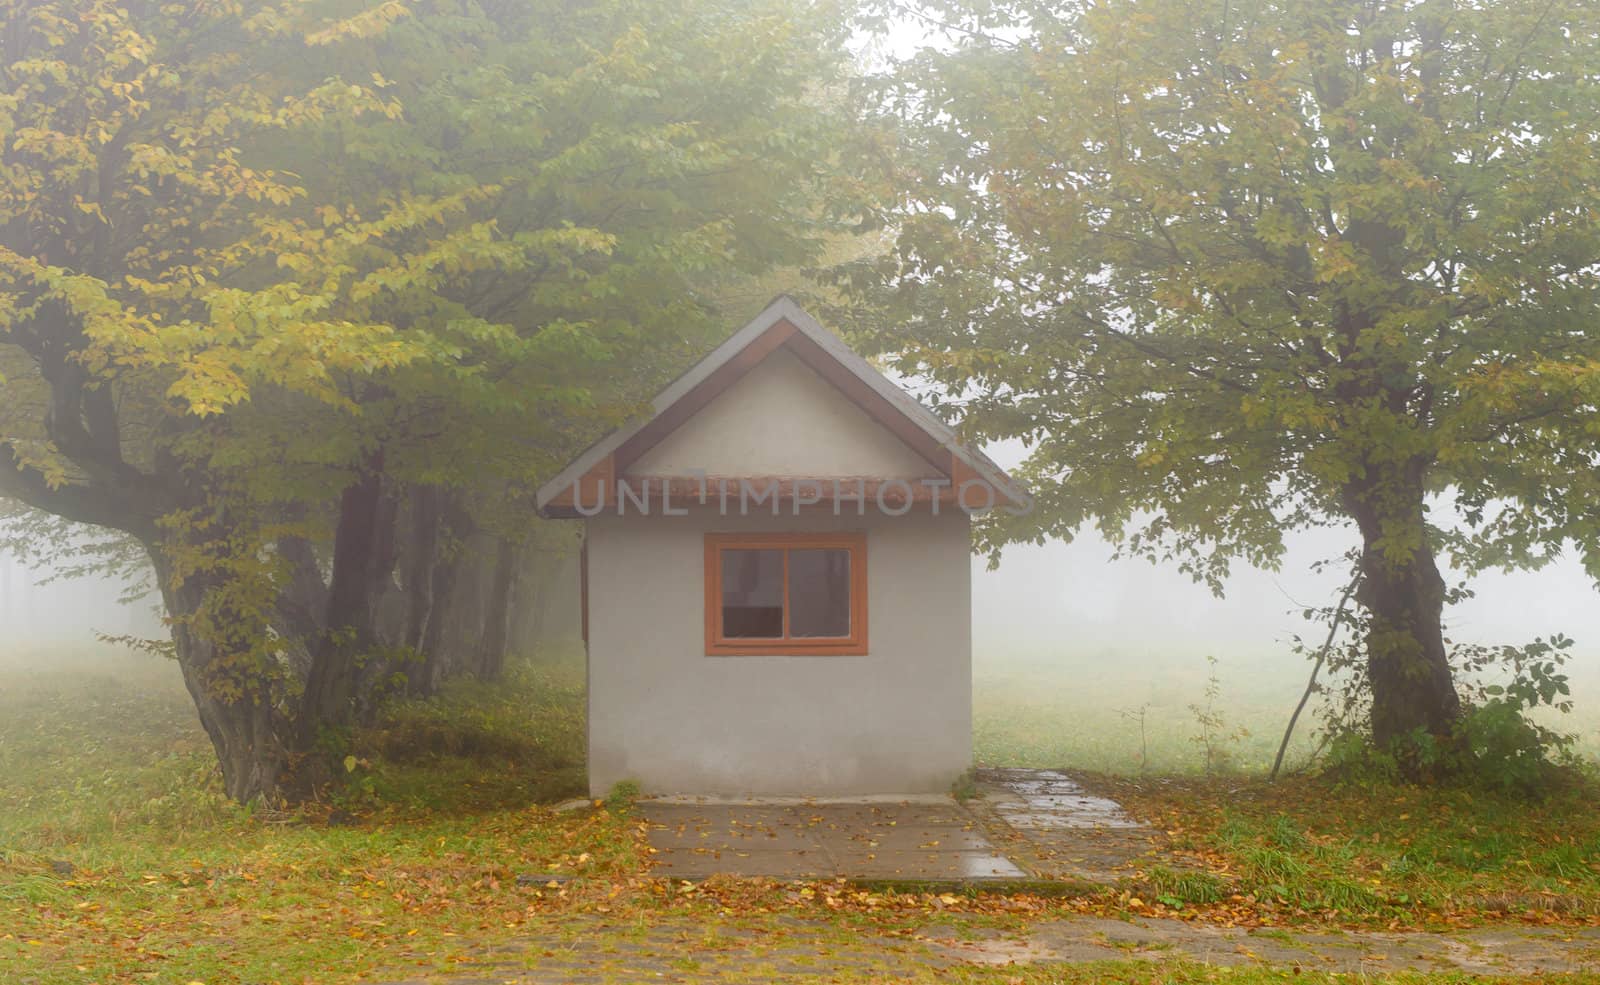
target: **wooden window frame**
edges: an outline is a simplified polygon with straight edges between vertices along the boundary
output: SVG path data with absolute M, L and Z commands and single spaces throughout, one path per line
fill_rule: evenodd
M 705 537 L 705 612 L 706 656 L 740 656 L 773 655 L 859 656 L 868 654 L 867 593 L 867 540 L 865 532 L 776 534 L 708 533 Z M 729 638 L 722 635 L 722 577 L 721 552 L 726 549 L 783 551 L 783 580 L 782 595 L 786 636 L 780 639 Z M 789 551 L 794 549 L 844 549 L 850 551 L 850 614 L 851 634 L 846 637 L 787 637 L 789 597 L 788 587 Z

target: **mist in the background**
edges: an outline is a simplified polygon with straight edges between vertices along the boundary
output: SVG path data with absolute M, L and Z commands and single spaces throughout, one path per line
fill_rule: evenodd
M 1286 655 L 1292 634 L 1318 635 L 1298 614 L 1303 607 L 1332 604 L 1343 582 L 1342 566 L 1313 575 L 1312 563 L 1340 555 L 1353 541 L 1329 530 L 1293 537 L 1281 571 L 1271 572 L 1237 566 L 1221 599 L 1176 570 L 1130 559 L 1112 560 L 1110 546 L 1091 532 L 1070 544 L 1020 545 L 1005 549 L 999 570 L 989 572 L 984 558 L 973 559 L 974 642 L 976 658 L 1046 660 L 1083 651 L 1128 662 L 1153 653 L 1229 658 Z M 1450 637 L 1458 642 L 1521 643 L 1559 631 L 1575 638 L 1578 657 L 1600 660 L 1600 596 L 1576 560 L 1568 557 L 1541 571 L 1482 575 L 1470 582 L 1478 596 L 1447 611 Z M 7 644 L 89 644 L 97 633 L 159 635 L 164 632 L 152 598 L 120 604 L 121 582 L 96 578 L 64 579 L 41 585 L 45 575 L 0 557 L 0 640 Z
M 1277 572 L 1236 564 L 1220 598 L 1172 565 L 1153 565 L 1142 559 L 1114 560 L 1112 547 L 1091 529 L 1072 542 L 1007 547 L 996 571 L 982 558 L 973 559 L 975 739 L 979 761 L 1028 760 L 1027 765 L 1070 766 L 1117 771 L 1136 769 L 1181 770 L 1199 766 L 1197 708 L 1206 706 L 1208 686 L 1229 733 L 1249 732 L 1225 743 L 1234 763 L 1253 769 L 1270 765 L 1286 720 L 1306 685 L 1311 662 L 1292 648 L 1297 635 L 1314 651 L 1326 636 L 1326 624 L 1307 622 L 1303 611 L 1335 605 L 1350 573 L 1341 556 L 1359 543 L 1354 527 L 1293 533 Z M 1575 639 L 1567 667 L 1575 707 L 1572 716 L 1541 714 L 1540 719 L 1578 738 L 1580 752 L 1600 756 L 1600 595 L 1576 558 L 1567 556 L 1538 572 L 1486 573 L 1466 582 L 1476 596 L 1446 610 L 1446 634 L 1456 644 L 1521 645 L 1560 633 Z M 1021 446 L 1004 443 L 986 449 L 1002 467 L 1013 468 L 1025 457 Z M 1312 752 L 1319 697 L 1292 750 L 1301 758 Z M 1447 569 L 1446 580 L 1458 585 L 1466 576 Z M 985 716 L 985 708 L 1006 709 L 1003 715 Z M 1337 561 L 1314 572 L 1321 561 Z
M 1251 658 L 1287 653 L 1292 636 L 1321 637 L 1317 628 L 1300 617 L 1304 607 L 1334 605 L 1349 572 L 1342 563 L 1314 574 L 1313 563 L 1338 557 L 1355 544 L 1354 534 L 1323 530 L 1292 536 L 1280 571 L 1272 572 L 1237 565 L 1221 598 L 1172 567 L 1154 566 L 1143 560 L 1112 560 L 1110 546 L 1092 532 L 1071 544 L 1023 545 L 1006 548 L 998 571 L 988 571 L 983 558 L 974 560 L 974 637 L 978 657 L 1046 658 L 1054 654 L 1083 650 L 1127 660 L 1154 652 Z M 1564 558 L 1539 572 L 1486 573 L 1467 582 L 1477 596 L 1447 610 L 1447 635 L 1457 643 L 1520 644 L 1561 632 L 1576 639 L 1574 655 L 1600 658 L 1600 595 L 1575 558 Z
M 973 558 L 975 748 L 980 761 L 1115 770 L 1184 770 L 1198 766 L 1196 705 L 1205 704 L 1209 685 L 1229 730 L 1250 733 L 1227 744 L 1236 765 L 1257 769 L 1269 764 L 1284 722 L 1305 684 L 1309 663 L 1291 649 L 1295 634 L 1319 644 L 1326 628 L 1302 619 L 1303 608 L 1333 605 L 1347 575 L 1341 563 L 1314 574 L 1314 563 L 1339 557 L 1355 543 L 1353 531 L 1326 530 L 1292 536 L 1280 571 L 1270 572 L 1237 565 L 1221 599 L 1174 568 L 1133 559 L 1113 560 L 1110 546 L 1091 530 L 1072 543 L 1008 547 L 997 571 Z M 122 583 L 109 579 L 68 579 L 50 583 L 12 558 L 0 557 L 0 686 L 12 675 L 63 668 L 81 661 L 177 680 L 176 665 L 98 640 L 99 635 L 165 636 L 153 598 L 121 604 Z M 1566 558 L 1538 572 L 1484 574 L 1471 581 L 1476 597 L 1447 611 L 1448 634 L 1457 643 L 1522 644 L 1560 632 L 1576 639 L 1568 667 L 1576 710 L 1570 717 L 1543 716 L 1559 729 L 1577 735 L 1583 752 L 1600 756 L 1600 596 L 1575 558 Z M 531 621 L 576 635 L 576 564 L 543 597 L 549 610 Z M 1293 749 L 1302 759 L 1315 747 L 1314 713 Z M 991 448 L 1003 467 L 1015 467 L 1021 450 Z
M 92 577 L 50 580 L 48 572 L 31 570 L 12 557 L 0 556 L 0 647 L 33 649 L 95 646 L 99 635 L 153 637 L 166 636 L 153 595 L 128 604 L 119 601 L 125 587 L 120 580 Z
M 1090 530 L 1072 544 L 1020 545 L 1005 549 L 999 569 L 990 571 L 984 558 L 973 559 L 974 648 L 976 661 L 1046 662 L 1093 656 L 1096 674 L 1140 675 L 1143 660 L 1215 656 L 1224 661 L 1271 659 L 1300 667 L 1288 650 L 1294 634 L 1320 638 L 1320 631 L 1299 616 L 1303 607 L 1332 605 L 1346 576 L 1343 564 L 1313 574 L 1313 563 L 1338 557 L 1355 543 L 1353 532 L 1326 530 L 1292 536 L 1281 570 L 1274 573 L 1237 565 L 1221 599 L 1174 568 L 1134 559 L 1113 560 L 1110 546 Z M 1600 664 L 1600 596 L 1576 559 L 1569 556 L 1539 572 L 1489 573 L 1471 580 L 1478 596 L 1447 611 L 1449 636 L 1457 642 L 1519 644 L 1558 632 L 1575 637 L 1574 664 Z M 122 582 L 96 577 L 47 581 L 47 573 L 31 570 L 12 558 L 0 557 L 0 642 L 9 645 L 89 645 L 101 634 L 163 635 L 153 596 L 130 604 L 119 603 Z M 1014 465 L 1018 456 L 997 448 L 1003 465 Z

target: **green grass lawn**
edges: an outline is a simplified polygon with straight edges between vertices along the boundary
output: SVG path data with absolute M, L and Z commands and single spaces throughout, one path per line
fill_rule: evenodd
M 1265 772 L 1271 767 L 1289 715 L 1305 687 L 1309 663 L 1288 653 L 1225 654 L 1213 665 L 1200 655 L 1087 651 L 1064 646 L 1060 653 L 1033 652 L 1023 657 L 977 653 L 974 666 L 974 753 L 980 763 L 1054 768 L 1064 766 L 1122 775 L 1206 773 L 1208 732 L 1212 767 L 1235 773 Z M 1571 679 L 1574 711 L 1564 716 L 1541 708 L 1540 722 L 1574 737 L 1577 754 L 1600 762 L 1600 655 L 1582 655 L 1563 668 Z M 1305 766 L 1316 747 L 1320 694 L 1303 713 L 1285 759 L 1289 769 Z M 1215 719 L 1209 729 L 1200 723 L 1202 713 Z M 1207 686 L 1215 687 L 1216 697 L 1208 706 Z
M 1438 925 L 1481 919 L 1485 910 L 1514 918 L 1539 919 L 1552 912 L 1578 921 L 1600 921 L 1600 784 L 1580 774 L 1538 802 L 1516 795 L 1454 789 L 1435 790 L 1298 777 L 1270 785 L 1259 777 L 1134 779 L 1097 776 L 1091 784 L 1169 833 L 1172 860 L 1188 866 L 1153 865 L 1146 874 L 1155 892 L 1174 906 L 1239 899 L 1287 918 L 1399 920 L 1407 924 Z
M 974 754 L 980 763 L 1054 768 L 1064 766 L 1117 774 L 1205 772 L 1209 736 L 1212 766 L 1237 771 L 1265 771 L 1270 766 L 1290 710 L 1305 680 L 1295 678 L 1300 668 L 1284 660 L 1264 667 L 1259 662 L 1221 661 L 1215 668 L 1202 658 L 1187 660 L 1154 656 L 1141 660 L 1084 654 L 1062 659 L 979 659 L 974 674 Z M 1292 744 L 1289 760 L 1304 763 L 1314 747 L 1309 713 Z M 1208 709 L 1206 691 L 1214 676 L 1218 696 Z M 1214 718 L 1210 728 L 1201 727 L 1200 714 Z
M 173 668 L 136 654 L 14 653 L 0 663 L 0 981 L 24 983 L 282 983 L 396 980 L 471 970 L 500 946 L 537 939 L 542 959 L 571 952 L 602 963 L 665 928 L 674 961 L 702 962 L 727 980 L 770 981 L 758 956 L 805 949 L 837 964 L 839 981 L 1090 982 L 1259 982 L 1288 975 L 1185 964 L 936 969 L 905 962 L 910 939 L 932 919 L 959 928 L 1017 930 L 1039 920 L 1084 912 L 1112 915 L 1164 909 L 1201 919 L 1408 925 L 1483 919 L 1486 900 L 1519 915 L 1532 895 L 1600 897 L 1596 876 L 1600 835 L 1592 786 L 1532 806 L 1459 794 L 1346 788 L 1306 779 L 1270 789 L 1252 778 L 1100 779 L 1135 811 L 1173 833 L 1172 868 L 1158 859 L 1125 891 L 1065 899 L 899 896 L 733 882 L 686 888 L 651 878 L 640 826 L 623 811 L 552 809 L 583 788 L 582 668 L 570 659 L 519 667 L 505 685 L 454 688 L 439 700 L 395 706 L 381 725 L 356 737 L 357 769 L 321 803 L 288 818 L 249 811 L 221 797 L 210 752 Z M 1084 748 L 1047 703 L 1013 704 L 979 684 L 979 748 L 1015 749 L 1017 761 L 1081 766 Z M 1195 753 L 1180 731 L 1167 741 L 1191 758 Z M 1542 919 L 1584 920 L 1589 913 L 1568 910 Z M 758 957 L 717 965 L 732 949 Z
M 1304 664 L 1283 657 L 1218 661 L 1155 655 L 1136 661 L 1078 654 L 1057 659 L 979 661 L 975 677 L 975 757 L 984 764 L 1086 769 L 1096 787 L 1171 834 L 1174 859 L 1147 867 L 1145 889 L 1181 908 L 1247 899 L 1289 919 L 1310 915 L 1426 923 L 1473 915 L 1487 905 L 1515 914 L 1557 906 L 1587 920 L 1600 914 L 1600 787 L 1594 759 L 1600 748 L 1600 675 L 1585 661 L 1571 667 L 1577 701 L 1574 714 L 1541 716 L 1548 725 L 1576 736 L 1576 753 L 1590 765 L 1538 803 L 1516 794 L 1451 789 L 1435 791 L 1295 774 L 1317 747 L 1315 701 L 1303 716 L 1285 759 L 1290 775 L 1275 785 L 1265 781 L 1290 710 L 1304 685 Z M 1211 729 L 1212 769 L 1207 771 L 1205 712 L 1209 683 L 1218 693 Z

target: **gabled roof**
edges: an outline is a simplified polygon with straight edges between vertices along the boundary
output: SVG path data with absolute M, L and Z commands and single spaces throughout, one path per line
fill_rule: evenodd
M 654 397 L 650 415 L 613 431 L 591 446 L 537 492 L 537 507 L 545 516 L 571 516 L 572 494 L 580 483 L 605 483 L 627 473 L 628 466 L 779 348 L 793 353 L 875 420 L 957 484 L 976 477 L 994 490 L 999 501 L 1020 505 L 1028 502 L 1027 494 L 984 454 L 961 444 L 953 430 L 906 391 L 894 384 L 785 295 L 775 299 L 767 308 Z

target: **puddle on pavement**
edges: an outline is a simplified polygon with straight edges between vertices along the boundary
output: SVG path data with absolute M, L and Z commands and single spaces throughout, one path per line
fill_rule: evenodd
M 1012 796 L 997 799 L 993 806 L 1011 825 L 1021 828 L 1051 829 L 1142 828 L 1142 824 L 1132 818 L 1114 801 L 1090 794 L 1072 778 L 1058 771 L 1008 768 L 992 768 L 978 771 L 978 781 L 1000 788 Z

